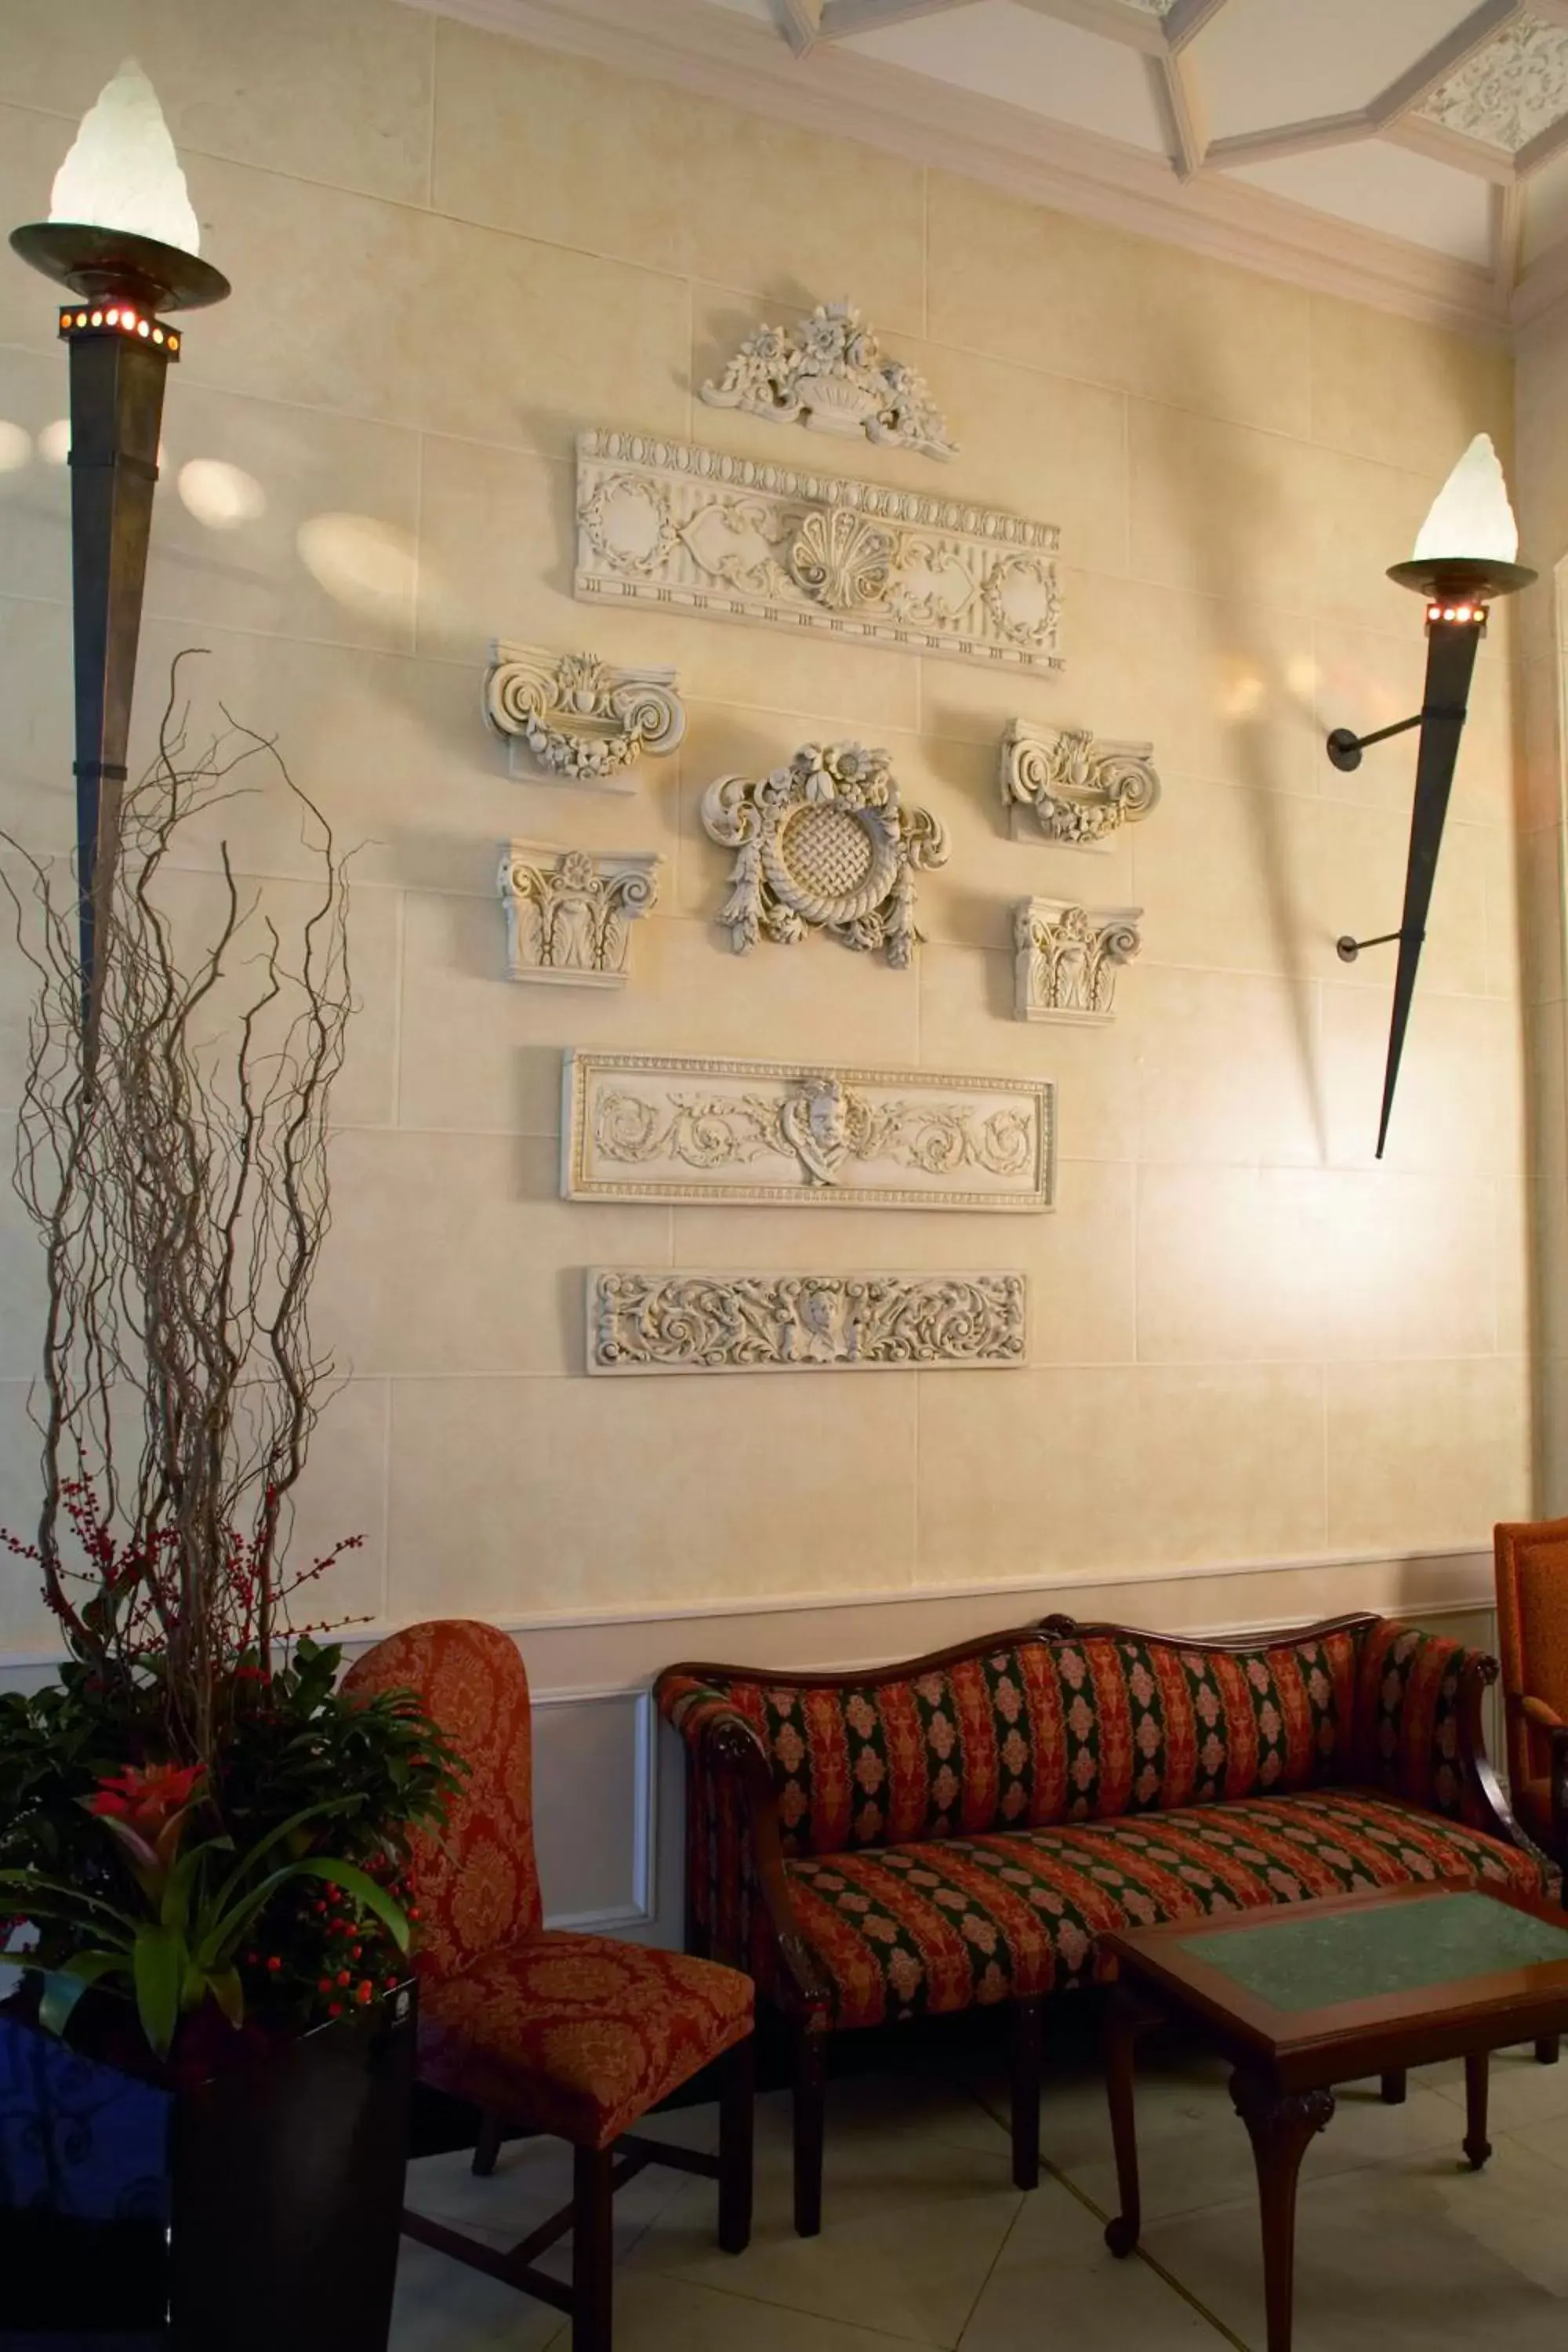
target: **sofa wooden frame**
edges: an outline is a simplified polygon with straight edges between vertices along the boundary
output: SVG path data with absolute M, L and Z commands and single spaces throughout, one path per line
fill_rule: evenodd
M 752 1723 L 737 1709 L 707 1714 L 696 1741 L 714 1773 L 731 1776 L 742 1793 L 752 1842 L 756 1884 L 782 1963 L 773 2000 L 789 2025 L 793 2041 L 794 2205 L 796 2233 L 808 2237 L 820 2231 L 826 2068 L 832 1992 L 802 1931 L 791 1895 L 773 1766 Z M 707 1662 L 683 1662 L 665 1669 L 655 1684 L 656 1701 L 668 1682 L 734 1680 L 766 1687 L 865 1689 L 940 1670 L 997 1650 L 1095 1637 L 1223 1654 L 1289 1647 L 1342 1633 L 1366 1631 L 1386 1621 L 1381 1613 L 1363 1611 L 1288 1629 L 1197 1638 L 1054 1614 L 910 1659 L 841 1671 L 763 1669 Z M 1473 1653 L 1466 1660 L 1458 1706 L 1458 1756 L 1455 1759 L 1477 1825 L 1506 1844 L 1534 1850 L 1517 1822 L 1484 1746 L 1483 1696 L 1499 1674 L 1497 1660 Z M 1019 2189 L 1033 2189 L 1038 2182 L 1044 2008 L 1047 1994 L 1013 1999 L 1010 2067 L 1013 2179 Z M 696 1913 L 689 1868 L 685 1935 L 688 1949 L 745 1969 L 743 1951 L 714 1948 Z M 1383 2091 L 1392 2104 L 1404 2096 L 1404 2082 L 1390 2076 Z M 1548 2063 L 1557 2052 L 1543 2042 L 1536 2053 Z

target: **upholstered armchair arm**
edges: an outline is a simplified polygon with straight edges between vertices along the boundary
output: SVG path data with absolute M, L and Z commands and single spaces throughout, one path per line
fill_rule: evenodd
M 1510 1716 L 1520 1717 L 1545 1737 L 1549 1750 L 1548 1774 L 1552 1821 L 1553 1858 L 1563 1863 L 1568 1855 L 1568 1722 L 1547 1702 L 1531 1694 L 1511 1696 L 1508 1703 Z
M 1549 1733 L 1560 1730 L 1568 1731 L 1568 1726 L 1559 1713 L 1545 1701 L 1529 1695 L 1524 1695 L 1514 1699 L 1510 1704 L 1531 1724 Z
M 655 1696 L 661 1712 L 680 1734 L 689 1754 L 688 1898 L 692 1925 L 708 1956 L 745 1968 L 752 1954 L 752 1925 L 759 1916 L 780 1962 L 778 1990 L 783 2005 L 801 2011 L 826 2006 L 831 1991 L 804 1935 L 790 1895 L 777 1797 L 771 1766 L 758 1730 L 721 1688 L 700 1678 L 700 1670 L 670 1668 L 655 1684 Z
M 1356 1753 L 1363 1776 L 1411 1803 L 1481 1827 L 1512 1845 L 1526 1843 L 1486 1749 L 1482 1714 L 1485 1691 L 1499 1678 L 1498 1661 L 1452 1637 L 1439 1635 L 1386 1618 L 1369 1626 L 1363 1647 L 1357 1696 Z

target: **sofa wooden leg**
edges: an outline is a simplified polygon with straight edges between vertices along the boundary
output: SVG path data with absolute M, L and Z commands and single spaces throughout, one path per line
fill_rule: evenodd
M 735 2255 L 744 2252 L 749 2243 L 752 2220 L 754 2062 L 754 2038 L 749 2033 L 725 2058 L 720 2105 L 719 2242 L 722 2251 Z
M 1382 2102 L 1385 2105 L 1398 2105 L 1405 2103 L 1407 2095 L 1407 2073 L 1404 2068 L 1383 2073 L 1380 2083 Z
M 820 2232 L 825 2119 L 826 2020 L 819 2011 L 795 2024 L 794 2063 L 794 2200 L 795 2233 L 805 2238 Z
M 1012 2009 L 1011 2095 L 1011 2125 L 1014 2185 L 1027 2191 L 1038 2183 L 1044 1998 L 1039 1995 L 1016 2000 Z
M 572 2291 L 573 2294 L 572 2352 L 611 2352 L 614 2223 L 613 2219 L 613 2150 L 574 2149 Z
M 1543 2065 L 1552 2065 L 1558 2063 L 1561 2050 L 1561 2037 L 1557 2034 L 1550 2034 L 1537 2038 L 1534 2046 L 1534 2053 L 1537 2063 Z
M 476 2177 L 488 2178 L 493 2174 L 502 2143 L 503 2121 L 500 2114 L 493 2111 L 483 2111 L 481 2116 L 470 2169 Z

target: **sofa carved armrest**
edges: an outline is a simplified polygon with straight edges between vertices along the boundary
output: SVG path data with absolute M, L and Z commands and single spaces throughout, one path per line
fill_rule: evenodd
M 753 1955 L 753 1930 L 759 1916 L 782 1966 L 778 1991 L 784 2006 L 805 2011 L 826 2007 L 832 1995 L 799 1924 L 790 1895 L 778 1801 L 771 1764 L 757 1728 L 721 1689 L 697 1683 L 679 1670 L 669 1670 L 655 1685 L 656 1702 L 683 1739 L 689 1757 L 689 1897 L 693 1904 L 688 1940 L 700 1944 L 708 1955 L 745 1969 Z
M 1486 1748 L 1482 1712 L 1485 1693 L 1499 1678 L 1498 1660 L 1450 1636 L 1437 1635 L 1402 1622 L 1384 1618 L 1370 1627 L 1365 1637 L 1357 1702 L 1357 1757 L 1362 1775 L 1415 1806 L 1465 1822 L 1518 1847 L 1528 1844 Z

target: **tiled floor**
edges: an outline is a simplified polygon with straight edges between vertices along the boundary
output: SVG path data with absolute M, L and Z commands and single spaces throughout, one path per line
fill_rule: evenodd
M 1051 2081 L 1044 2110 L 1044 2147 L 1052 2173 L 1026 2198 L 1012 2189 L 1002 2084 L 946 2074 L 867 2075 L 831 2086 L 824 2232 L 800 2242 L 790 2229 L 788 2108 L 780 2094 L 760 2101 L 756 2224 L 748 2253 L 733 2260 L 717 2252 L 712 2185 L 662 2169 L 642 2174 L 617 2199 L 616 2352 L 1212 2352 L 1222 2344 L 1263 2352 L 1258 2226 L 1248 2143 L 1229 2105 L 1223 2066 L 1169 2053 L 1144 2064 L 1139 2096 L 1145 2244 L 1139 2259 L 1113 2262 L 1100 2238 L 1116 2199 L 1102 2086 L 1087 2062 Z M 1561 2352 L 1568 2333 L 1568 2063 L 1546 2070 L 1511 2052 L 1493 2059 L 1490 2165 L 1478 2177 L 1462 2166 L 1463 2082 L 1458 2064 L 1413 2076 L 1405 2105 L 1384 2108 L 1373 2084 L 1349 2087 L 1303 2166 L 1298 2232 L 1296 2343 L 1300 2352 Z M 567 2324 L 542 2306 L 405 2241 L 393 2352 L 567 2352 Z M 561 2150 L 528 2142 L 509 2147 L 491 2181 L 472 2180 L 464 2157 L 431 2158 L 414 2168 L 413 2201 L 509 2244 L 564 2200 L 568 2172 Z M 658 2122 L 668 2137 L 711 2146 L 713 2111 L 694 2107 Z

